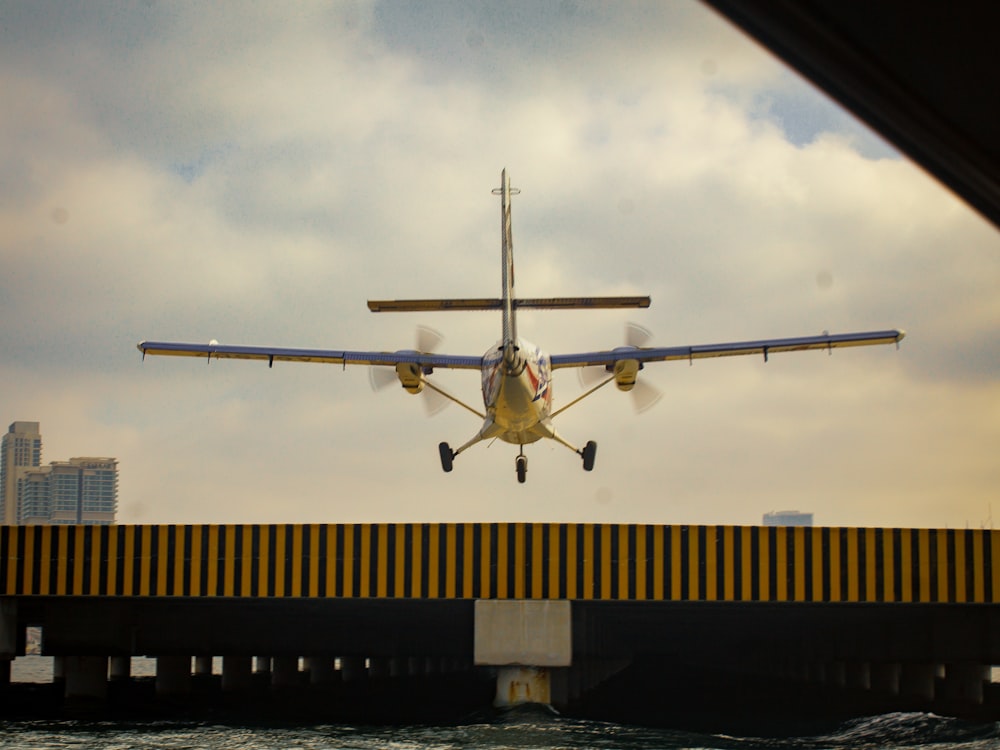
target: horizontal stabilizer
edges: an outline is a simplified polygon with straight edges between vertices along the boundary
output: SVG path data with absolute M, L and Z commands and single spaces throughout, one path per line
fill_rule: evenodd
M 627 308 L 646 308 L 650 306 L 651 301 L 649 296 L 609 296 L 601 297 L 515 298 L 512 303 L 516 309 L 604 309 Z M 455 310 L 462 311 L 485 310 L 501 310 L 503 305 L 501 298 L 468 298 L 462 299 L 388 300 L 368 300 L 368 307 L 373 312 L 421 312 Z

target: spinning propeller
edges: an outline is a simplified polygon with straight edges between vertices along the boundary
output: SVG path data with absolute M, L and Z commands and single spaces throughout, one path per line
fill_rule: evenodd
M 643 378 L 637 378 L 634 384 L 628 389 L 633 399 L 633 407 L 636 413 L 642 413 L 657 403 L 663 395 L 662 391 Z M 614 380 L 615 376 L 613 368 L 601 366 L 579 368 L 578 373 L 581 385 L 587 388 L 593 388 L 603 381 Z M 637 349 L 646 346 L 652 337 L 651 332 L 638 324 L 628 322 L 625 327 L 625 348 Z
M 374 366 L 369 368 L 369 380 L 374 391 L 381 391 L 392 385 L 402 385 L 396 369 L 386 366 Z M 443 336 L 433 329 L 423 326 L 418 326 L 416 330 L 416 352 L 425 353 L 434 353 L 443 340 Z M 433 388 L 421 388 L 419 392 L 424 396 L 422 400 L 426 411 L 429 416 L 436 414 L 448 405 L 449 399 Z M 421 378 L 426 383 L 425 374 Z

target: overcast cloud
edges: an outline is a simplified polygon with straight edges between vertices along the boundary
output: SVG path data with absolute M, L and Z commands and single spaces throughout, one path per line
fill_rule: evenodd
M 121 522 L 575 521 L 756 524 L 768 509 L 812 510 L 821 525 L 960 526 L 989 524 L 1000 478 L 1000 242 L 995 228 L 716 15 L 698 3 L 563 3 L 117 3 L 13 2 L 0 10 L 0 419 L 40 421 L 46 462 L 87 454 L 119 458 Z M 657 407 L 637 417 L 626 394 L 606 389 L 565 413 L 557 424 L 568 440 L 599 442 L 595 472 L 583 473 L 577 456 L 549 442 L 530 445 L 528 483 L 516 484 L 513 445 L 477 445 L 442 474 L 436 443 L 461 444 L 478 429 L 478 419 L 456 407 L 428 419 L 418 399 L 396 388 L 372 393 L 366 369 L 140 357 L 134 346 L 141 339 L 382 350 L 412 348 L 418 323 L 444 332 L 447 353 L 480 354 L 499 336 L 499 316 L 488 314 L 371 315 L 365 299 L 499 294 L 499 172 L 506 166 L 520 192 L 512 206 L 519 295 L 650 294 L 654 305 L 644 312 L 537 312 L 519 317 L 520 334 L 555 353 L 617 346 L 629 319 L 651 329 L 658 345 L 680 345 L 897 327 L 909 331 L 899 350 L 889 347 L 652 366 L 641 374 L 665 392 Z M 478 376 L 444 371 L 438 381 L 478 406 Z M 573 372 L 559 371 L 555 382 L 557 406 L 582 392 Z

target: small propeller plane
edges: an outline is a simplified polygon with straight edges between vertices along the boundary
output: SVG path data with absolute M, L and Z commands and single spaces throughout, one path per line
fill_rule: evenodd
M 211 359 L 239 359 L 286 362 L 309 362 L 344 365 L 366 365 L 378 369 L 393 368 L 402 388 L 413 395 L 429 389 L 462 406 L 482 419 L 482 425 L 471 438 L 454 450 L 446 441 L 439 444 L 440 463 L 444 472 L 451 472 L 455 458 L 479 442 L 497 439 L 520 447 L 515 466 L 518 481 L 524 483 L 528 466 L 523 447 L 547 437 L 580 455 L 585 472 L 594 468 L 597 444 L 591 440 L 581 449 L 564 439 L 552 425 L 555 417 L 612 381 L 621 392 L 635 389 L 639 372 L 646 363 L 744 355 L 762 355 L 766 361 L 772 353 L 896 343 L 906 335 L 901 329 L 690 346 L 646 347 L 633 342 L 610 350 L 551 355 L 517 335 L 516 316 L 519 309 L 599 309 L 648 308 L 650 296 L 523 298 L 515 297 L 510 197 L 520 191 L 511 188 L 507 171 L 501 171 L 501 187 L 492 192 L 501 196 L 501 298 L 385 300 L 368 300 L 371 312 L 408 312 L 500 310 L 502 318 L 502 338 L 481 356 L 450 355 L 414 350 L 385 352 L 219 345 L 144 341 L 137 345 L 143 355 L 189 356 Z M 438 387 L 428 378 L 436 368 L 472 369 L 480 371 L 484 410 L 478 410 Z M 553 412 L 552 371 L 565 368 L 599 369 L 598 383 L 570 402 Z

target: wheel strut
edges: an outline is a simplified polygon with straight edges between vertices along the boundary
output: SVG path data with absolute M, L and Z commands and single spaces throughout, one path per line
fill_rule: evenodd
M 516 458 L 515 465 L 518 483 L 523 483 L 526 481 L 527 463 L 527 458 L 523 453 L 523 445 L 519 454 Z

